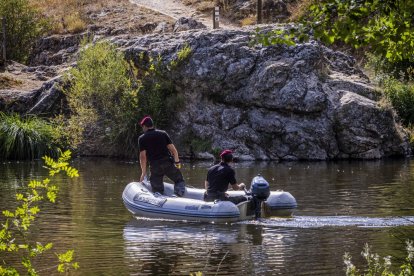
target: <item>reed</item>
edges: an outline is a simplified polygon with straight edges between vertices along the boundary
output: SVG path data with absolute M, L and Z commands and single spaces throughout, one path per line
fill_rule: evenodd
M 15 159 L 19 160 L 26 159 L 35 159 L 47 154 L 53 156 L 57 156 L 59 152 L 59 147 L 58 142 L 59 134 L 52 124 L 42 119 L 32 116 L 22 117 L 17 114 L 12 114 L 8 115 L 4 113 L 0 113 L 0 159 Z

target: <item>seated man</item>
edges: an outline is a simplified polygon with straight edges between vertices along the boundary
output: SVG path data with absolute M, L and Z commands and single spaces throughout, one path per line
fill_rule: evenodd
M 224 150 L 220 155 L 221 159 L 220 163 L 211 167 L 208 171 L 207 178 L 205 182 L 205 187 L 206 191 L 204 199 L 206 201 L 223 200 L 227 200 L 237 204 L 241 202 L 246 200 L 246 197 L 244 196 L 229 197 L 227 193 L 229 183 L 234 190 L 242 190 L 246 187 L 244 183 L 237 184 L 235 177 L 235 172 L 233 168 L 228 164 L 233 162 L 233 158 L 232 151 L 228 150 Z

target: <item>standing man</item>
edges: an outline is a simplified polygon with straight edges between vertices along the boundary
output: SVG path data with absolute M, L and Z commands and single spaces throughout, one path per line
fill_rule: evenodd
M 235 176 L 235 171 L 230 165 L 231 162 L 233 162 L 233 156 L 231 150 L 225 150 L 220 153 L 221 161 L 219 164 L 213 166 L 208 170 L 207 177 L 205 184 L 206 193 L 205 194 L 205 201 L 224 200 L 228 200 L 236 204 L 246 200 L 245 196 L 229 197 L 227 193 L 226 193 L 230 185 L 235 190 L 242 190 L 246 187 L 244 183 L 237 184 Z
M 182 173 L 179 169 L 181 166 L 177 150 L 173 144 L 168 134 L 162 130 L 155 129 L 153 121 L 150 116 L 146 116 L 141 120 L 140 124 L 144 132 L 138 139 L 139 148 L 140 152 L 139 156 L 141 169 L 141 174 L 140 181 L 142 182 L 147 172 L 147 162 L 149 162 L 150 168 L 150 182 L 153 192 L 163 194 L 164 192 L 163 178 L 164 174 L 174 182 L 174 193 L 178 196 L 183 196 L 185 192 L 185 184 Z

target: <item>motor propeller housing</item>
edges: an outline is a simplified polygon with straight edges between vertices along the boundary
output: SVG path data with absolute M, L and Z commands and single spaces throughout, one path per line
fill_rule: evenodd
M 252 179 L 251 185 L 249 193 L 252 197 L 252 206 L 255 213 L 255 218 L 257 219 L 261 217 L 261 210 L 262 202 L 266 201 L 270 194 L 270 185 L 260 174 L 258 175 Z
M 261 201 L 264 201 L 269 197 L 270 193 L 270 185 L 260 174 L 258 175 L 252 179 L 250 190 L 251 195 Z

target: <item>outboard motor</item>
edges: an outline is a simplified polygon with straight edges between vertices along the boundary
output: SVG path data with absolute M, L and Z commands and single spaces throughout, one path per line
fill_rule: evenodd
M 250 191 L 249 193 L 251 194 L 253 202 L 253 206 L 255 210 L 255 217 L 256 219 L 261 217 L 261 206 L 263 201 L 266 201 L 270 194 L 270 186 L 268 182 L 259 174 L 255 177 L 254 177 L 251 183 Z

